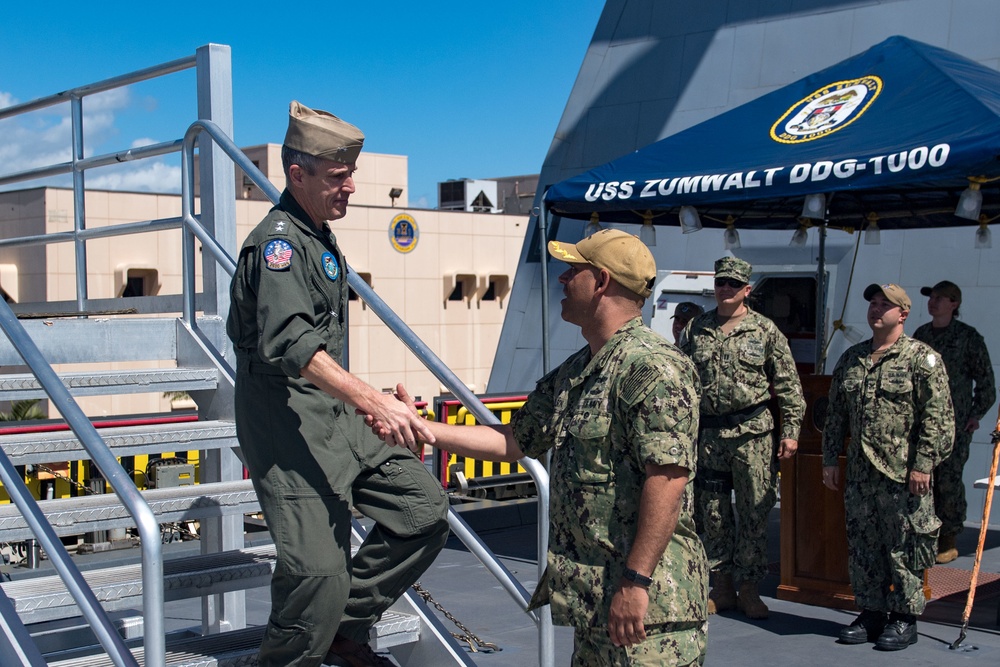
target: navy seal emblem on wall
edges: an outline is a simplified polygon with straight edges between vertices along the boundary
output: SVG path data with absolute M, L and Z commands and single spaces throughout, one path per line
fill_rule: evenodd
M 264 256 L 267 268 L 271 270 L 284 270 L 290 267 L 293 254 L 292 248 L 288 242 L 282 239 L 277 239 L 269 242 L 264 249 Z
M 335 281 L 339 275 L 339 265 L 334 255 L 328 252 L 324 252 L 322 255 L 321 260 L 324 272 L 331 281 Z
M 821 88 L 792 106 L 775 122 L 770 131 L 771 138 L 779 143 L 793 144 L 815 140 L 842 129 L 859 118 L 877 98 L 883 87 L 882 79 L 877 76 L 871 75 L 855 79 L 836 82 Z

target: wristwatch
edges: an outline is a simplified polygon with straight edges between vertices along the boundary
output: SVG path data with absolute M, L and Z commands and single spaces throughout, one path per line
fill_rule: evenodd
M 639 586 L 648 589 L 653 582 L 653 578 L 640 574 L 635 569 L 626 568 L 623 572 L 622 577 L 627 580 L 632 582 Z

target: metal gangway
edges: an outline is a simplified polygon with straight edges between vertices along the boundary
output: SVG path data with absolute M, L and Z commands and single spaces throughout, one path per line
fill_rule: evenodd
M 45 452 L 45 443 L 0 443 L 0 476 L 13 504 L 0 507 L 0 541 L 36 538 L 56 568 L 66 590 L 64 606 L 80 609 L 112 665 L 165 665 L 168 653 L 164 628 L 165 586 L 173 586 L 173 571 L 166 579 L 158 524 L 184 517 L 201 520 L 202 553 L 207 555 L 240 554 L 243 546 L 243 514 L 260 509 L 249 483 L 244 480 L 233 424 L 234 357 L 224 329 L 229 306 L 228 284 L 236 265 L 235 164 L 276 204 L 280 194 L 234 143 L 230 47 L 209 43 L 187 57 L 0 110 L 0 121 L 68 102 L 72 124 L 72 156 L 69 161 L 0 176 L 0 187 L 68 174 L 73 178 L 73 230 L 0 239 L 0 250 L 72 243 L 77 294 L 73 303 L 44 303 L 44 309 L 63 316 L 55 320 L 19 320 L 16 314 L 37 311 L 43 303 L 0 304 L 0 365 L 26 365 L 30 372 L 0 379 L 0 400 L 46 397 L 67 421 L 75 437 L 60 440 L 58 453 Z M 196 72 L 198 118 L 188 127 L 184 138 L 85 158 L 83 101 L 96 94 L 193 68 Z M 87 241 L 168 230 L 181 233 L 182 294 L 104 299 L 88 298 Z M 114 164 L 180 152 L 181 156 L 181 216 L 88 228 L 85 177 L 87 171 Z M 116 625 L 58 538 L 86 526 L 136 527 L 141 537 L 141 583 L 134 584 L 130 599 L 141 599 L 142 647 L 130 647 L 120 624 Z M 101 435 L 79 407 L 74 395 L 160 391 L 188 391 L 198 404 L 199 424 L 208 433 L 184 431 L 181 448 L 169 433 Z M 35 501 L 16 466 L 69 452 L 92 460 L 117 496 L 76 508 L 57 512 L 53 500 Z M 162 488 L 140 493 L 117 459 L 127 452 L 204 448 L 201 484 L 180 492 Z M 485 425 L 500 422 L 357 274 L 348 269 L 349 286 L 465 406 Z M 6 586 L 0 594 L 0 663 L 47 664 L 23 620 L 49 616 L 19 611 Z M 202 589 L 202 630 L 206 637 L 235 637 L 247 626 L 244 591 L 217 585 Z M 530 595 L 455 511 L 449 510 L 450 528 L 524 610 Z M 421 641 L 434 643 L 457 664 L 474 664 L 412 591 L 405 596 L 420 619 Z M 52 365 L 86 362 L 131 362 L 151 358 L 173 360 L 177 367 L 153 371 L 57 373 Z M 548 537 L 548 477 L 542 465 L 531 459 L 522 459 L 538 490 L 539 553 L 544 555 Z M 527 614 L 539 627 L 539 664 L 549 667 L 554 659 L 552 626 L 548 608 Z M 246 587 L 264 585 L 270 577 L 266 552 L 240 558 L 240 567 L 255 566 Z M 195 214 L 195 148 L 200 182 L 200 212 Z M 124 308 L 144 316 L 113 317 Z M 540 557 L 539 578 L 546 562 Z M 201 243 L 200 263 L 195 243 Z

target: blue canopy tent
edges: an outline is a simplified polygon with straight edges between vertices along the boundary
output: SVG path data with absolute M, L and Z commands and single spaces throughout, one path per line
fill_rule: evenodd
M 823 309 L 823 247 L 826 227 L 886 229 L 986 225 L 1000 216 L 1000 73 L 949 51 L 895 35 L 857 55 L 732 110 L 551 187 L 543 198 L 548 212 L 557 216 L 613 222 L 692 226 L 770 229 L 795 229 L 805 226 L 820 226 L 819 309 Z M 961 199 L 964 218 L 955 214 Z
M 828 201 L 829 223 L 857 229 L 867 225 L 874 213 L 881 229 L 975 225 L 980 221 L 953 215 L 961 193 L 972 183 L 981 184 L 986 216 L 1000 215 L 1000 186 L 991 179 L 1000 177 L 1000 73 L 948 51 L 896 35 L 853 57 L 704 122 L 551 187 L 544 200 L 555 215 L 586 219 L 596 212 L 601 220 L 637 223 L 652 215 L 654 224 L 677 224 L 681 206 L 696 206 L 705 227 L 744 226 L 769 229 L 798 228 L 807 194 L 837 193 Z

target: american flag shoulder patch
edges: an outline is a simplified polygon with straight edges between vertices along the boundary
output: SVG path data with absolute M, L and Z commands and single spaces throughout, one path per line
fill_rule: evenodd
M 264 249 L 264 258 L 268 269 L 276 271 L 288 269 L 290 267 L 293 254 L 293 250 L 289 243 L 281 238 L 268 242 Z

